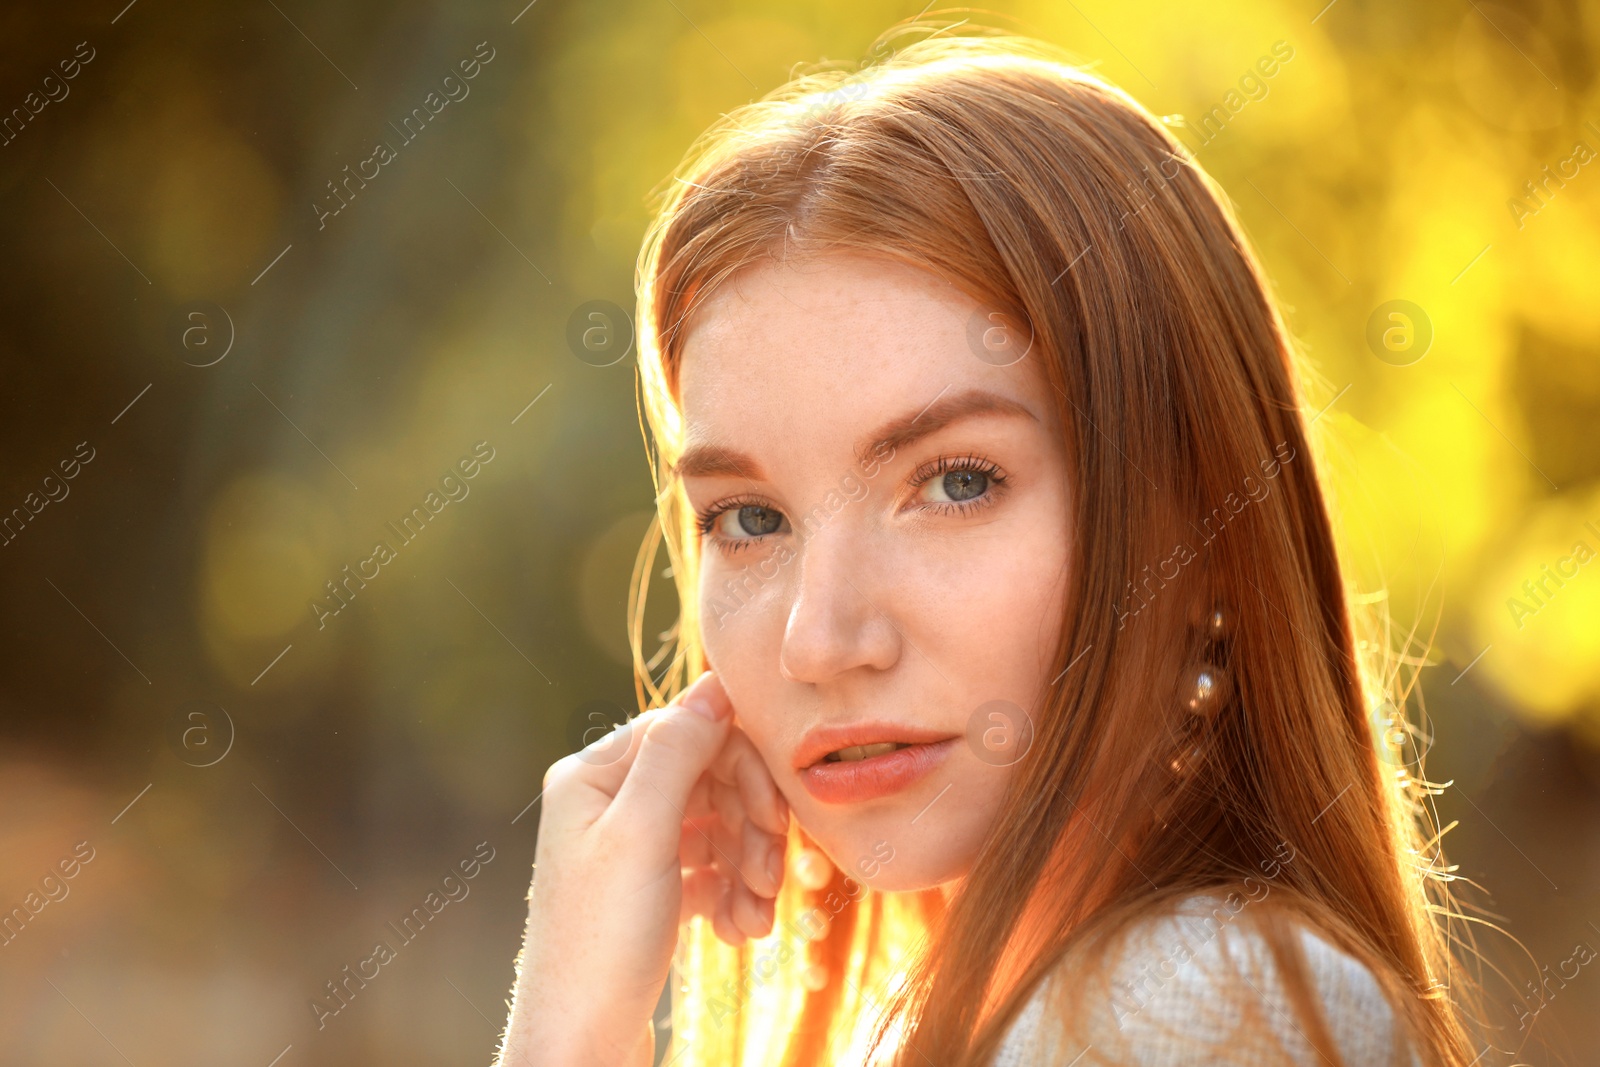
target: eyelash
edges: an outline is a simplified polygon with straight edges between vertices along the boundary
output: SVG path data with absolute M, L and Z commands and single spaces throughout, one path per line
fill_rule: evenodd
M 915 491 L 952 470 L 971 471 L 984 474 L 989 482 L 986 493 L 969 501 L 932 501 L 922 505 L 923 510 L 934 509 L 938 514 L 975 513 L 993 505 L 1005 490 L 1008 479 L 992 461 L 975 454 L 961 456 L 945 456 L 926 464 L 912 475 L 911 486 Z M 702 540 L 709 540 L 725 553 L 732 553 L 762 542 L 772 535 L 761 535 L 738 538 L 727 538 L 713 534 L 712 530 L 716 522 L 724 513 L 748 506 L 770 507 L 758 497 L 742 496 L 719 502 L 698 513 L 696 524 Z

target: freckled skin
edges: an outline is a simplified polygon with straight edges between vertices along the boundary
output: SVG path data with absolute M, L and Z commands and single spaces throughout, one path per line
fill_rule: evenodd
M 964 876 L 988 832 L 1012 768 L 984 762 L 965 740 L 974 712 L 989 701 L 1007 700 L 1034 715 L 1056 671 L 1052 659 L 1067 595 L 1071 531 L 1069 460 L 1037 351 L 1010 367 L 983 361 L 968 346 L 968 324 L 978 305 L 929 273 L 879 259 L 834 255 L 758 266 L 727 284 L 697 313 L 684 347 L 680 394 L 690 442 L 710 441 L 749 454 L 765 477 L 692 476 L 684 484 L 698 513 L 734 499 L 783 514 L 783 527 L 727 553 L 705 538 L 699 597 L 707 652 L 746 731 L 802 825 L 841 868 L 879 889 L 901 891 L 941 885 Z M 793 759 L 802 737 L 815 725 L 867 719 L 914 723 L 959 738 L 946 762 L 904 791 L 865 802 L 824 805 L 806 791 Z M 878 469 L 859 467 L 855 447 L 888 420 L 973 388 L 1025 404 L 1034 417 L 988 413 L 967 417 L 900 449 Z M 955 474 L 998 467 L 970 500 L 933 464 L 947 456 Z M 715 533 L 732 540 L 753 536 L 736 506 L 715 519 Z M 814 532 L 802 541 L 799 520 L 836 492 Z M 741 604 L 728 597 L 726 583 L 757 567 L 767 580 L 746 577 Z M 893 848 L 892 862 L 859 867 L 880 841 Z M 781 541 L 793 555 L 780 567 Z

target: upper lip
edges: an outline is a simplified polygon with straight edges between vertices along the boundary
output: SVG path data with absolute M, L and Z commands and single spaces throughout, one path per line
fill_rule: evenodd
M 921 726 L 874 720 L 832 725 L 819 725 L 808 731 L 801 740 L 795 752 L 794 767 L 801 771 L 821 761 L 829 754 L 844 748 L 889 742 L 908 744 L 925 744 L 948 740 L 955 735 Z

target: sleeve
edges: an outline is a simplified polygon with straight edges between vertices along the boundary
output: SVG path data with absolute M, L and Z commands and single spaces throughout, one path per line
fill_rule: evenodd
M 1237 1067 L 1330 1067 L 1306 1035 L 1264 937 L 1222 907 L 1209 903 L 1135 928 L 1115 955 L 1109 986 L 1091 980 L 1076 1011 L 1063 1011 L 1047 980 L 1030 999 L 1009 1030 L 992 1067 L 1123 1065 L 1127 1067 L 1179 1067 L 1202 1062 Z M 1421 1067 L 1419 1058 L 1406 1042 L 1377 980 L 1364 965 L 1303 925 L 1298 932 L 1316 994 L 1331 1035 L 1347 1066 Z

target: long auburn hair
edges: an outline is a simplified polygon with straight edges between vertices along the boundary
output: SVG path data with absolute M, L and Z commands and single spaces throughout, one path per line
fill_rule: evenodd
M 709 294 L 743 269 L 784 256 L 835 251 L 891 258 L 952 282 L 1029 341 L 1060 413 L 1072 466 L 1072 591 L 1056 651 L 1056 675 L 1031 711 L 1036 737 L 1014 773 L 989 837 L 948 907 L 937 892 L 882 894 L 840 875 L 821 893 L 785 882 L 772 939 L 732 949 L 697 918 L 682 932 L 673 1000 L 673 1064 L 834 1064 L 887 1048 L 897 1064 L 981 1065 L 994 1055 L 1010 1022 L 1047 972 L 1077 983 L 1052 1002 L 1064 1018 L 1120 932 L 1195 893 L 1269 884 L 1271 899 L 1250 914 L 1281 970 L 1300 1030 L 1330 1063 L 1340 1062 L 1292 933 L 1304 921 L 1370 968 L 1425 1063 L 1466 1067 L 1476 988 L 1453 960 L 1452 943 L 1468 944 L 1425 800 L 1434 789 L 1400 753 L 1407 695 L 1396 667 L 1362 660 L 1312 450 L 1298 358 L 1262 270 L 1223 193 L 1165 126 L 1126 94 L 1035 40 L 934 31 L 862 69 L 811 73 L 727 115 L 697 141 L 665 193 L 638 260 L 639 382 L 659 511 L 639 555 L 628 609 L 640 706 L 664 702 L 707 666 L 699 628 L 699 549 L 692 510 L 672 473 L 685 436 L 677 390 L 686 325 Z M 1218 603 L 1229 616 L 1222 707 L 1200 732 L 1187 732 L 1178 679 L 1206 646 L 1195 628 Z M 662 647 L 646 658 L 643 605 L 662 541 L 669 552 L 680 614 Z M 827 983 L 802 982 L 809 966 L 825 968 Z

